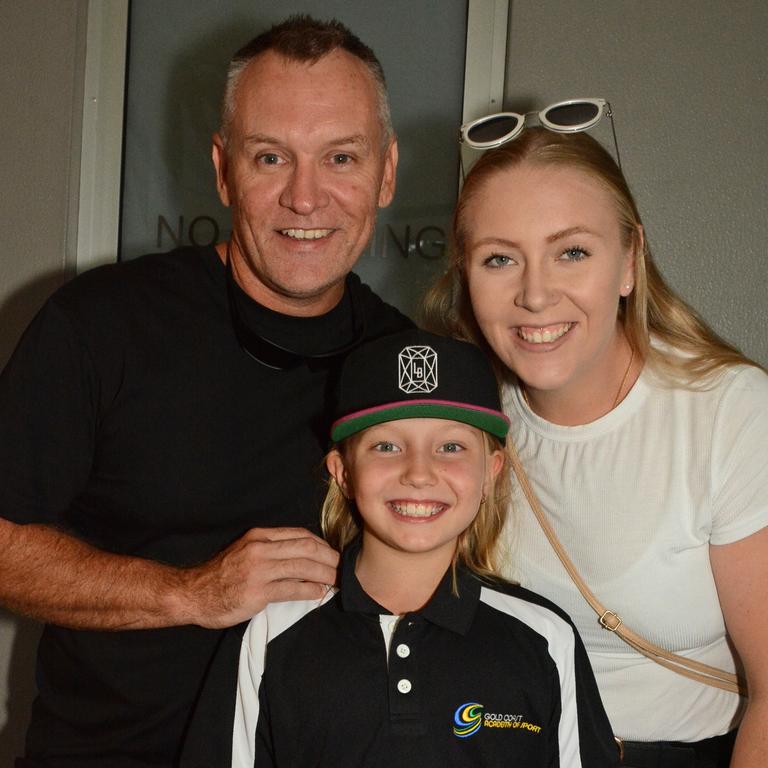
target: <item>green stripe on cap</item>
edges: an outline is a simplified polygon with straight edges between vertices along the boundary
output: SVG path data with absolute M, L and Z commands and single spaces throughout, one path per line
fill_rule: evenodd
M 371 410 L 367 410 L 357 415 L 353 414 L 338 421 L 332 426 L 331 437 L 334 442 L 339 442 L 356 433 L 375 425 L 390 421 L 413 418 L 436 418 L 456 421 L 468 424 L 491 434 L 503 441 L 509 429 L 509 422 L 502 413 L 439 403 L 421 403 L 407 404 L 400 403 L 391 407 L 385 406 Z

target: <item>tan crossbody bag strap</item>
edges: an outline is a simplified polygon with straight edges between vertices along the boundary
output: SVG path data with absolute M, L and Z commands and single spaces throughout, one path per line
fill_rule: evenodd
M 512 467 L 524 493 L 544 533 L 576 586 L 598 616 L 599 622 L 606 630 L 614 632 L 625 642 L 637 651 L 659 664 L 681 675 L 724 690 L 746 696 L 746 683 L 734 674 L 670 652 L 646 640 L 624 624 L 618 614 L 605 608 L 592 592 L 577 570 L 564 549 L 544 513 L 522 465 L 514 450 L 510 450 Z

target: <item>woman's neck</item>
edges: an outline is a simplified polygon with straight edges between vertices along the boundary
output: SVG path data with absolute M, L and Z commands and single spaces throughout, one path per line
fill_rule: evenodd
M 453 551 L 439 550 L 433 552 L 415 553 L 398 551 L 365 534 L 355 568 L 355 574 L 366 593 L 378 603 L 394 614 L 400 615 L 422 609 L 430 600 L 453 559 Z
M 591 372 L 569 386 L 551 390 L 539 390 L 524 386 L 524 382 L 520 382 L 523 396 L 532 411 L 549 422 L 563 426 L 576 426 L 593 422 L 613 410 L 629 393 L 642 370 L 643 362 L 630 345 L 622 332 L 617 335 L 615 348 L 603 370 Z

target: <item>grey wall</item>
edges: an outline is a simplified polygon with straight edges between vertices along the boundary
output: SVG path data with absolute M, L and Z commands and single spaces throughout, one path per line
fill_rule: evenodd
M 4 364 L 19 335 L 43 299 L 62 279 L 64 271 L 74 264 L 75 226 L 70 226 L 72 206 L 76 201 L 79 165 L 82 80 L 87 0 L 1 0 L 0 5 L 0 121 L 3 146 L 0 156 L 0 181 L 3 191 L 0 202 L 0 368 Z
M 676 0 L 511 0 L 505 108 L 539 109 L 554 101 L 577 97 L 604 97 L 613 104 L 623 168 L 636 196 L 655 258 L 669 281 L 718 331 L 752 357 L 768 366 L 768 336 L 762 330 L 768 323 L 768 264 L 765 233 L 768 193 L 768 59 L 764 45 L 768 29 L 768 4 L 763 0 Z M 597 138 L 613 146 L 606 120 L 594 132 Z
M 0 135 L 3 143 L 0 158 L 0 363 L 1 369 L 25 326 L 50 292 L 68 277 L 74 264 L 76 205 L 79 164 L 80 129 L 87 0 L 0 0 Z M 39 630 L 34 623 L 17 619 L 0 610 L 0 766 L 12 766 L 12 755 L 20 753 L 29 707 L 33 694 L 32 662 Z
M 681 0 L 671 3 L 655 0 L 512 0 L 507 105 L 526 108 L 573 96 L 605 96 L 614 103 L 624 166 L 636 193 L 657 258 L 672 283 L 723 333 L 764 363 L 768 363 L 768 339 L 762 331 L 768 317 L 764 237 L 768 154 L 768 112 L 766 60 L 762 39 L 768 30 L 768 7 L 760 0 L 723 3 L 713 0 Z M 72 206 L 76 198 L 86 0 L 0 0 L 0 127 L 3 138 L 0 177 L 0 367 L 41 300 L 66 277 L 73 260 Z M 0 613 L 0 766 L 11 765 L 11 755 L 19 750 L 32 688 L 31 662 L 38 628 Z

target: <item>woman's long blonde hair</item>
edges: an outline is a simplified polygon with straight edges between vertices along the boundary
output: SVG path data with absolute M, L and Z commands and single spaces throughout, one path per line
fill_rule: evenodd
M 501 542 L 501 533 L 506 521 L 510 498 L 510 474 L 507 470 L 509 459 L 505 448 L 490 434 L 483 432 L 484 444 L 487 455 L 501 448 L 504 458 L 504 463 L 499 472 L 489 482 L 488 490 L 476 516 L 468 528 L 459 535 L 453 563 L 454 570 L 458 562 L 481 577 L 500 578 Z M 346 498 L 335 479 L 331 477 L 321 515 L 321 524 L 324 537 L 335 550 L 342 551 L 361 529 L 360 515 L 353 501 Z M 334 447 L 345 461 L 352 443 L 359 435 L 354 435 Z
M 452 248 L 448 269 L 427 295 L 423 312 L 423 325 L 434 332 L 471 340 L 487 350 L 502 375 L 506 371 L 485 340 L 476 322 L 470 302 L 464 261 L 468 223 L 465 215 L 468 204 L 480 192 L 489 177 L 525 164 L 574 168 L 589 175 L 608 191 L 616 206 L 624 246 L 632 249 L 635 258 L 634 290 L 619 302 L 619 317 L 628 340 L 635 352 L 671 384 L 694 386 L 706 383 L 727 367 L 742 364 L 760 366 L 747 358 L 735 347 L 718 336 L 695 311 L 667 285 L 654 263 L 636 204 L 621 171 L 612 157 L 600 144 L 586 133 L 563 134 L 532 127 L 524 131 L 518 139 L 483 154 L 473 167 L 465 180 L 453 219 Z M 651 345 L 651 338 L 660 341 L 660 345 Z

